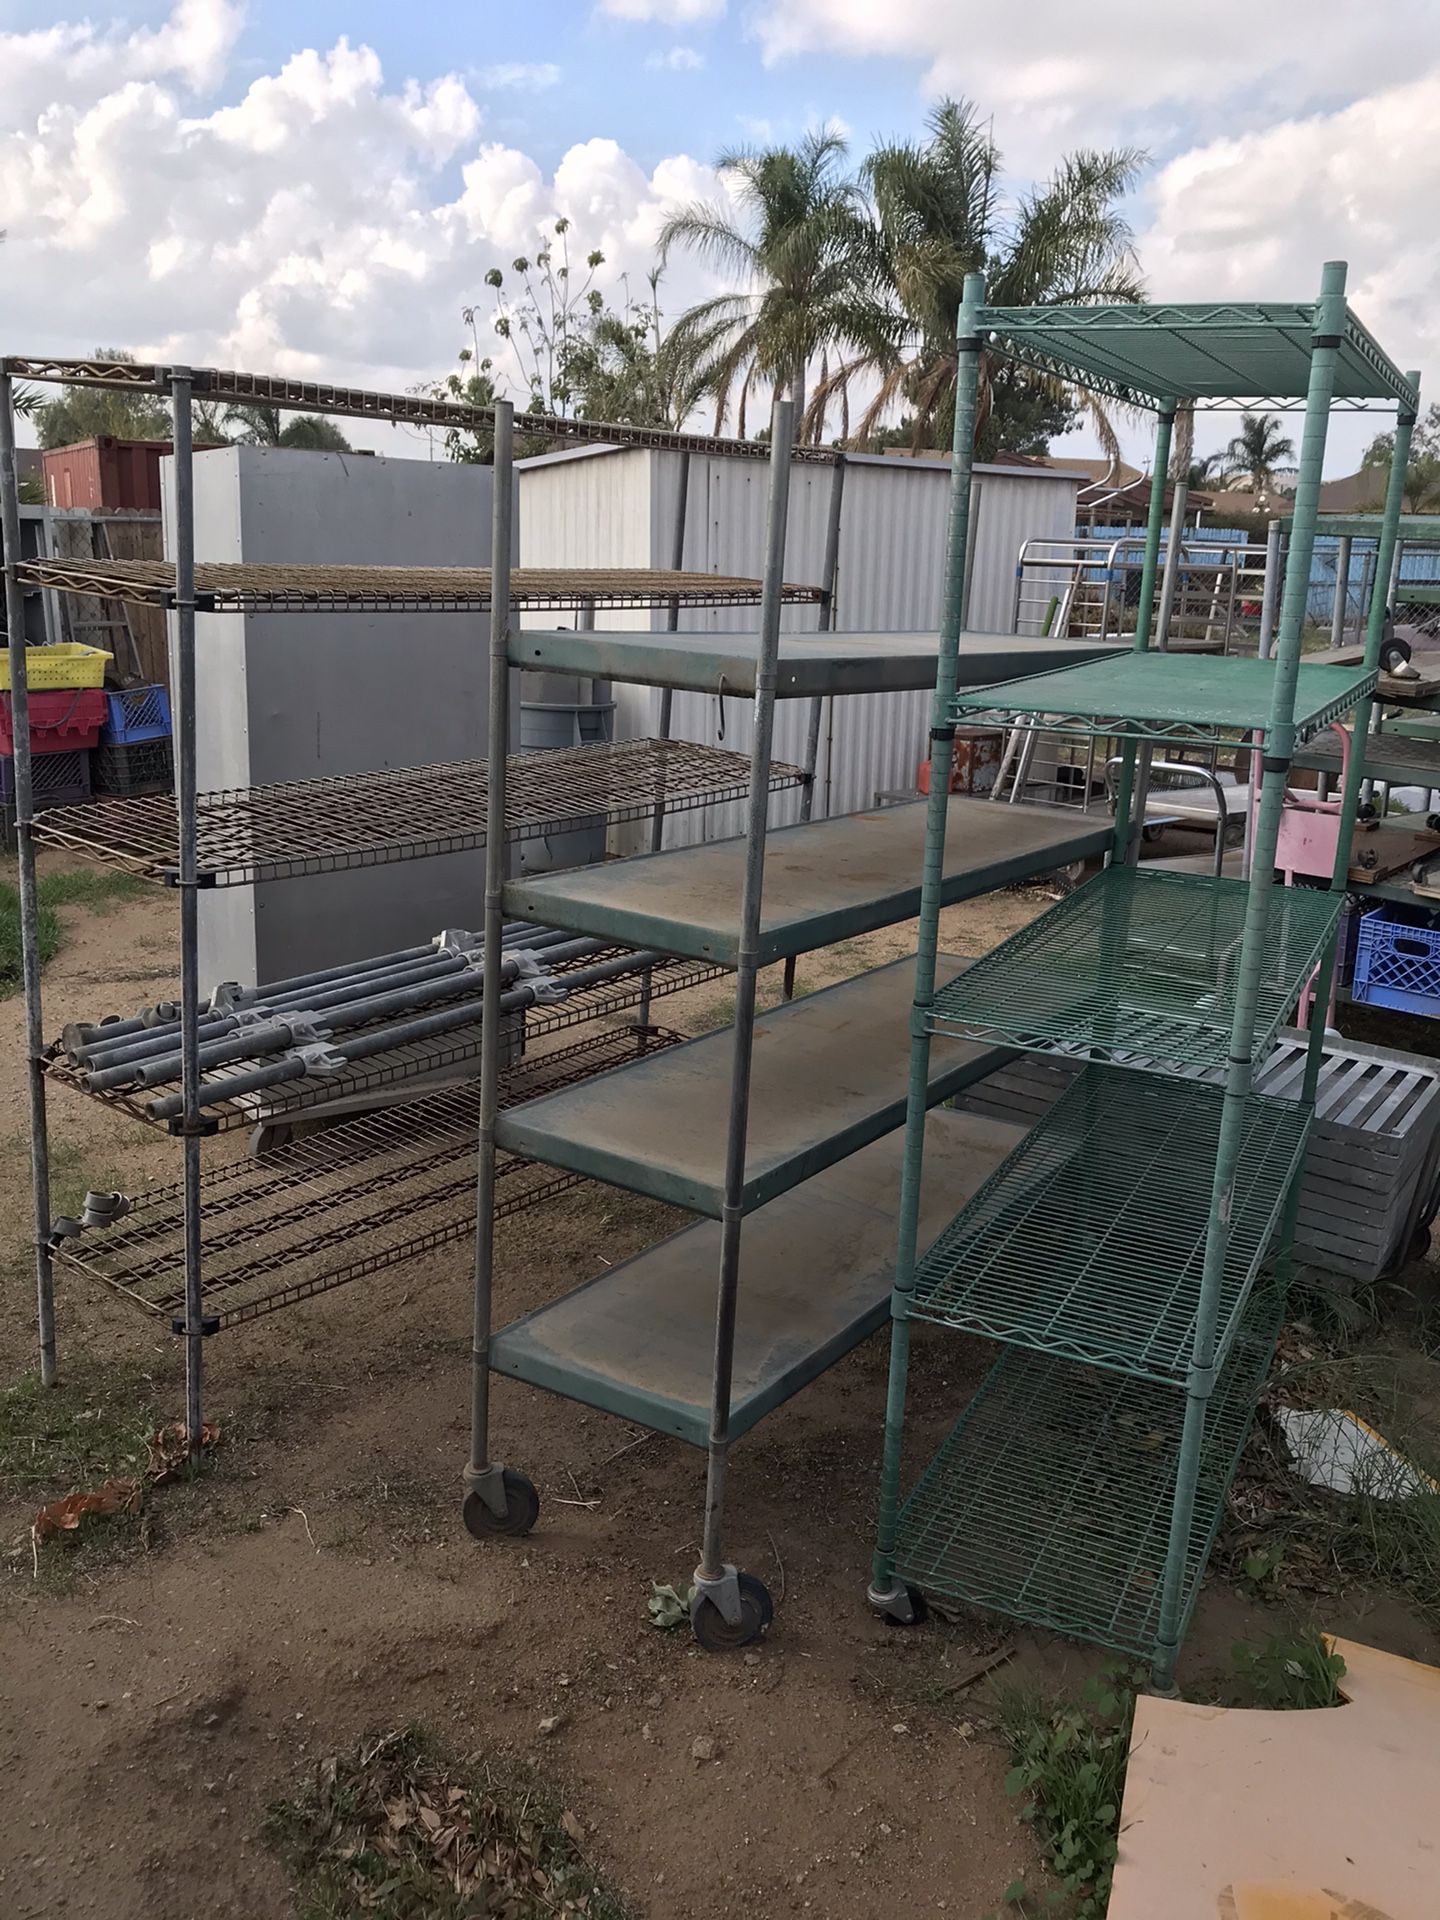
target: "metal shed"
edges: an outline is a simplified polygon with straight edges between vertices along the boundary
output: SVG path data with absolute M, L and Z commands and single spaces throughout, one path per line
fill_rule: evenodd
M 847 454 L 836 575 L 836 626 L 845 631 L 934 631 L 939 625 L 950 480 L 949 461 Z M 523 565 L 656 567 L 671 565 L 682 455 L 673 451 L 601 445 L 520 461 L 520 552 Z M 966 624 L 980 631 L 1010 631 L 1016 556 L 1026 537 L 1072 535 L 1083 472 L 981 465 L 975 469 L 979 508 Z M 924 752 L 929 696 L 911 692 L 872 694 L 828 703 L 817 766 L 816 817 L 870 806 L 876 790 L 909 786 Z M 683 564 L 698 571 L 755 573 L 762 565 L 767 475 L 764 463 L 719 454 L 690 457 Z M 792 467 L 786 573 L 796 581 L 821 581 L 834 475 L 829 465 L 796 462 Z M 682 692 L 674 696 L 672 731 L 679 738 L 749 750 L 750 700 Z M 666 845 L 733 835 L 743 829 L 738 806 L 667 819 Z M 658 726 L 659 690 L 616 686 L 616 737 L 645 736 Z M 804 759 L 806 717 L 802 702 L 786 702 L 777 711 L 774 755 L 793 764 Z M 754 612 L 719 608 L 686 616 L 685 625 L 720 630 L 754 626 Z M 796 606 L 783 615 L 788 630 L 814 629 L 816 609 Z M 798 797 L 778 795 L 771 820 L 783 825 L 798 818 Z M 636 615 L 599 615 L 597 625 L 635 626 Z M 664 611 L 648 616 L 654 628 L 664 627 Z

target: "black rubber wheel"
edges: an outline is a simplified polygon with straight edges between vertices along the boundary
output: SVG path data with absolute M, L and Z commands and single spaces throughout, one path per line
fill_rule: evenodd
M 472 1490 L 465 1498 L 462 1513 L 467 1532 L 478 1539 L 500 1536 L 521 1536 L 530 1533 L 539 1518 L 540 1501 L 537 1489 L 526 1475 L 506 1467 L 502 1472 L 506 1506 L 503 1516 L 496 1514 L 479 1493 Z
M 1430 1252 L 1432 1240 L 1431 1227 L 1427 1224 L 1422 1223 L 1417 1225 L 1412 1234 L 1406 1254 L 1406 1263 L 1412 1263 L 1426 1259 Z
M 726 1651 L 738 1649 L 753 1643 L 763 1635 L 773 1620 L 773 1602 L 767 1588 L 757 1577 L 742 1572 L 737 1575 L 742 1618 L 735 1624 L 728 1622 L 713 1601 L 703 1598 L 692 1613 L 692 1630 L 698 1643 L 708 1651 Z

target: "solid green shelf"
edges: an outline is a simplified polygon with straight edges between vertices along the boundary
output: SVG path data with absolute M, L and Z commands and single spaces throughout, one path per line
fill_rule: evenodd
M 900 1516 L 896 1565 L 899 1578 L 926 1591 L 1145 1658 L 1155 1646 L 1185 1398 L 1151 1383 L 1096 1372 L 1051 1357 L 1011 1350 L 996 1365 L 908 1498 Z M 1181 1634 L 1189 1622 L 1281 1323 L 1278 1299 L 1268 1288 L 1257 1294 L 1209 1405 L 1182 1591 Z
M 1008 718 L 1027 715 L 1043 718 L 1046 731 L 1178 744 L 1210 744 L 1219 729 L 1261 733 L 1269 728 L 1276 666 L 1269 660 L 1130 650 L 1117 655 L 976 690 L 961 691 L 952 699 L 950 717 L 957 722 L 973 722 L 978 715 L 999 723 Z M 1297 739 L 1303 740 L 1351 709 L 1375 688 L 1376 675 L 1363 669 L 1302 664 L 1298 667 L 1294 715 Z
M 1210 1083 L 1142 1077 L 1110 1067 L 1090 1067 L 1076 1080 L 924 1254 L 917 1270 L 911 1317 L 1135 1376 L 1172 1389 L 1185 1386 L 1199 1300 L 1224 1093 Z M 1217 1360 L 1225 1356 L 1277 1229 L 1289 1185 L 1304 1155 L 1310 1111 L 1297 1103 L 1252 1095 L 1247 1102 L 1217 1318 Z
M 1240 880 L 1113 865 L 938 990 L 926 1021 L 932 1031 L 967 1038 L 1001 1039 L 1025 1050 L 1072 1055 L 1160 1071 L 1222 1071 L 1228 1056 L 1250 884 Z M 1276 887 L 1272 889 L 1252 1048 L 1255 1064 L 1263 1061 L 1337 927 L 1345 897 L 1316 889 Z

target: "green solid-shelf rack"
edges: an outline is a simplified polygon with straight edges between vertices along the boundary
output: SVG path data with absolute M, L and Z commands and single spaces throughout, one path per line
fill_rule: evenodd
M 1195 1336 L 1224 1093 L 1208 1083 L 1137 1076 L 1117 1067 L 1087 1068 L 932 1244 L 917 1268 L 911 1317 L 1183 1389 Z M 1311 1112 L 1297 1103 L 1253 1095 L 1247 1106 L 1218 1302 L 1216 1358 L 1227 1352 L 1273 1239 L 1291 1182 L 1304 1154 Z
M 927 1018 L 933 1033 L 1003 1041 L 1028 1051 L 1065 1054 L 1166 1073 L 1223 1071 L 1230 1047 L 1249 889 L 1246 881 L 1112 866 L 938 989 Z M 1331 939 L 1344 906 L 1344 894 L 1309 888 L 1277 889 L 1270 908 L 1250 1057 L 1261 1065 Z
M 985 688 L 957 692 L 950 704 L 950 718 L 960 724 L 1043 716 L 1046 732 L 1181 745 L 1210 745 L 1222 732 L 1265 733 L 1271 725 L 1276 661 L 1134 650 Z M 1307 740 L 1373 693 L 1378 675 L 1365 669 L 1300 664 L 1297 672 L 1294 721 L 1297 739 Z
M 900 1514 L 896 1564 L 900 1578 L 929 1593 L 984 1608 L 1147 1659 L 1156 1648 L 1185 1400 L 1172 1389 L 1013 1348 L 1002 1355 L 910 1494 Z M 1181 1592 L 1180 1631 L 1188 1624 L 1273 1351 L 1282 1313 L 1278 1295 L 1258 1289 L 1207 1409 Z

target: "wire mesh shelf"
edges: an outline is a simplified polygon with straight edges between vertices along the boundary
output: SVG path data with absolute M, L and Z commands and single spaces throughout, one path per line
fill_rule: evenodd
M 482 760 L 389 770 L 318 780 L 202 792 L 197 797 L 197 866 L 203 882 L 215 886 L 244 885 L 482 848 L 486 842 L 487 763 Z M 750 788 L 749 755 L 678 740 L 634 740 L 511 755 L 507 761 L 507 829 L 520 842 L 588 826 L 647 819 L 659 804 L 672 813 L 744 798 Z M 157 882 L 173 882 L 178 862 L 178 820 L 173 792 L 103 799 L 84 806 L 52 808 L 36 816 L 37 840 Z M 771 792 L 803 785 L 802 770 L 779 762 L 771 768 Z
M 1015 716 L 1043 716 L 1046 730 L 1080 736 L 1210 746 L 1222 733 L 1265 733 L 1270 727 L 1276 669 L 1274 660 L 1128 650 L 1110 657 L 984 688 L 960 691 L 952 698 L 950 718 L 962 724 L 1006 724 Z M 1302 741 L 1333 722 L 1374 691 L 1377 675 L 1359 669 L 1300 664 L 1293 707 L 1296 739 Z
M 1140 1657 L 1154 1652 L 1185 1399 L 1152 1383 L 1087 1370 L 1051 1357 L 1011 1350 L 1000 1359 L 906 1501 L 899 1520 L 898 1577 L 926 1590 Z M 1182 1591 L 1181 1634 L 1188 1623 L 1273 1352 L 1281 1317 L 1278 1295 L 1268 1288 L 1258 1292 L 1208 1407 Z
M 939 989 L 927 1019 L 931 1030 L 965 1038 L 1001 1039 L 1029 1051 L 1071 1055 L 1160 1072 L 1223 1070 L 1228 1059 L 1250 885 L 1246 881 L 1112 866 Z M 1344 896 L 1314 889 L 1272 888 L 1251 1058 L 1262 1063 L 1338 925 Z
M 478 987 L 473 1021 L 437 1035 L 399 1045 L 354 1062 L 339 1071 L 309 1076 L 203 1104 L 203 1113 L 220 1131 L 275 1122 L 362 1097 L 412 1080 L 434 1076 L 462 1077 L 457 1070 L 479 1057 L 482 1039 Z M 727 975 L 721 967 L 665 955 L 639 956 L 624 948 L 600 951 L 554 967 L 561 985 L 566 971 L 629 955 L 635 966 L 618 977 L 581 986 L 556 1004 L 531 1006 L 523 1015 L 524 1044 L 528 1048 L 553 1033 L 595 1021 L 609 1021 L 641 1004 L 648 979 L 650 999 L 656 1000 Z M 79 1070 L 67 1060 L 63 1043 L 58 1041 L 45 1051 L 45 1074 L 108 1107 L 164 1130 L 176 1131 L 174 1124 L 150 1111 L 151 1101 L 172 1094 L 173 1088 L 89 1090 Z M 259 1062 L 233 1061 L 201 1073 L 202 1102 L 205 1090 Z M 508 1088 L 525 1069 L 524 1057 L 518 1064 L 502 1071 L 502 1089 Z M 371 1028 L 349 1029 L 345 1039 L 362 1038 Z M 515 1014 L 513 1032 L 519 1036 L 521 1015 Z
M 1173 1387 L 1185 1385 L 1198 1306 L 1224 1094 L 1212 1085 L 1138 1078 L 1118 1069 L 1088 1067 L 930 1247 L 918 1266 L 911 1316 Z M 1299 1104 L 1254 1096 L 1247 1103 L 1219 1301 L 1216 1354 L 1227 1352 L 1274 1235 L 1291 1181 L 1303 1157 L 1311 1112 Z
M 463 1240 L 474 1230 L 479 1082 L 473 1080 L 406 1103 L 337 1123 L 256 1159 L 246 1157 L 202 1175 L 202 1272 L 206 1310 L 224 1330 Z M 122 1223 L 60 1240 L 56 1256 L 64 1265 L 98 1281 L 150 1316 L 167 1321 L 184 1314 L 184 1184 L 174 1183 L 138 1193 Z M 626 1063 L 641 1052 L 675 1044 L 684 1036 L 661 1029 L 607 1031 L 532 1061 L 508 1079 L 503 1097 L 510 1102 L 531 1098 Z M 496 1218 L 511 1217 L 581 1183 L 581 1178 L 503 1154 L 497 1165 Z
M 200 562 L 195 565 L 196 606 L 199 612 L 413 611 L 469 612 L 486 610 L 492 601 L 492 574 L 489 568 L 371 566 Z M 520 568 L 512 570 L 510 599 L 514 606 L 535 610 L 660 607 L 675 603 L 688 606 L 753 605 L 761 601 L 762 583 L 750 577 L 662 569 Z M 173 609 L 176 595 L 174 563 L 164 561 L 97 559 L 24 560 L 17 570 L 25 587 L 98 597 L 133 605 Z M 784 584 L 780 596 L 785 602 L 817 603 L 822 596 L 819 587 Z

